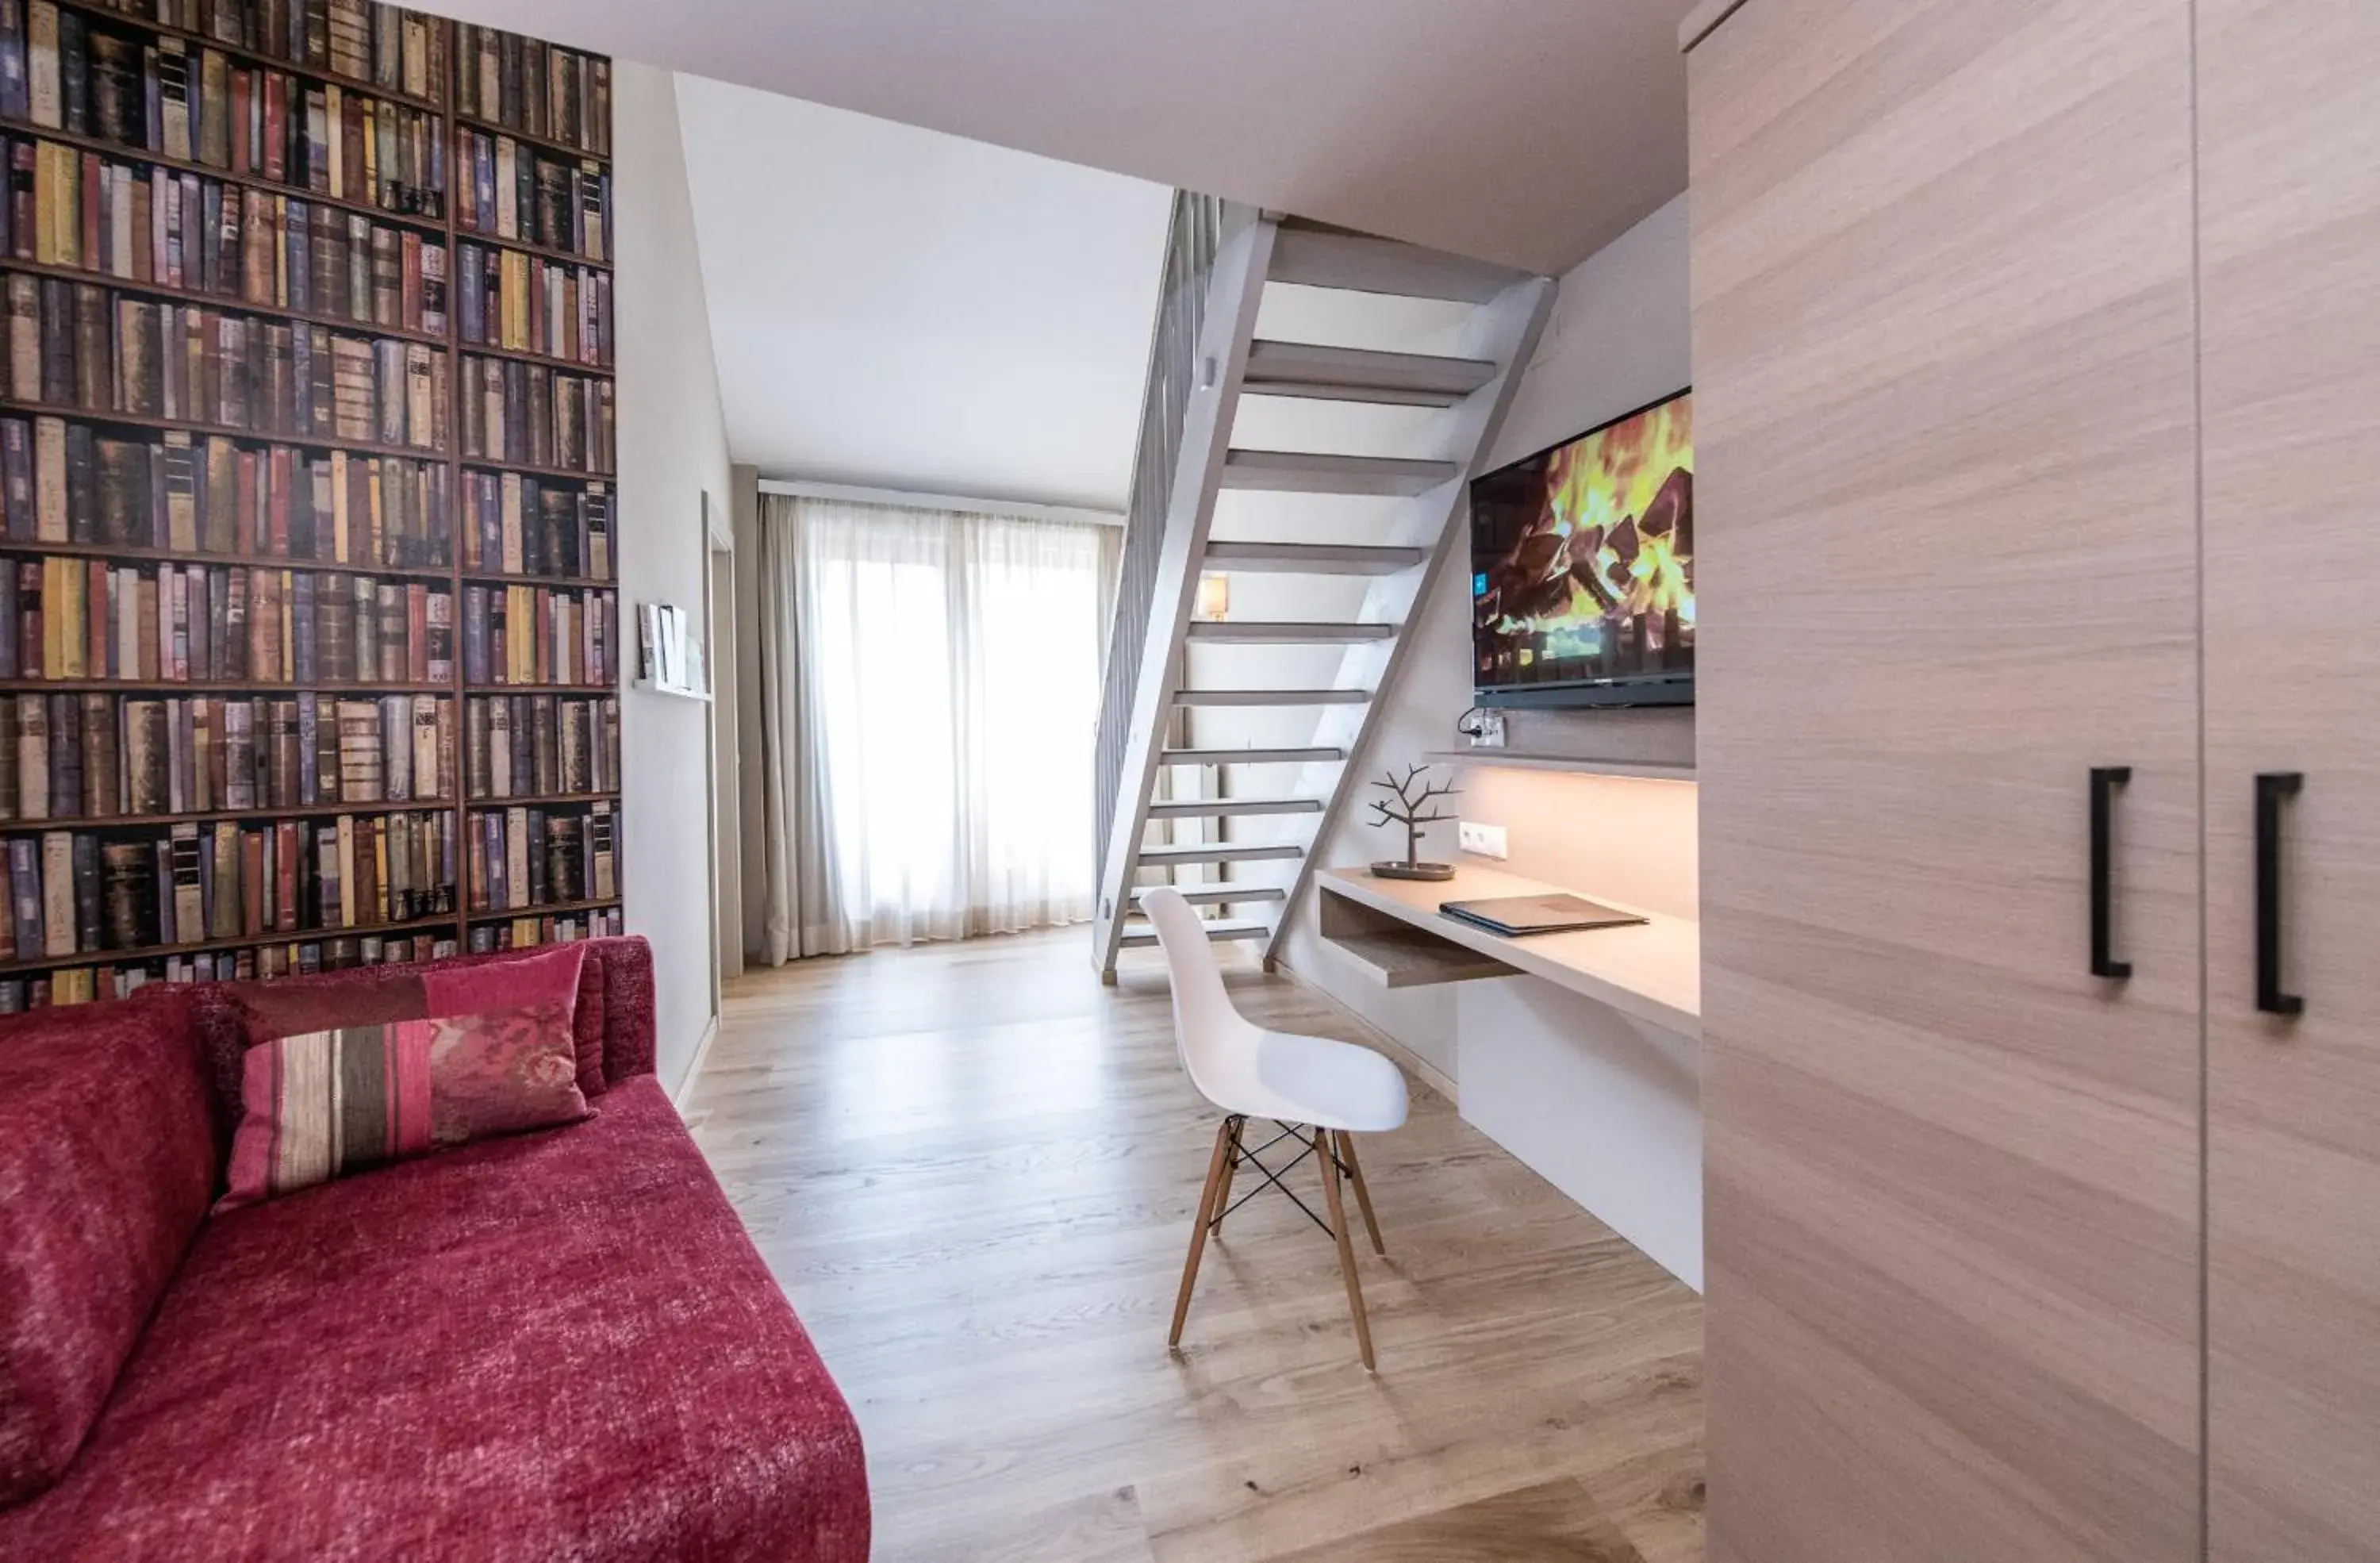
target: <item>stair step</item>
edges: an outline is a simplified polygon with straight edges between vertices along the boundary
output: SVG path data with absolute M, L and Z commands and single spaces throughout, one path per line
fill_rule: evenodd
M 1484 360 L 1259 339 L 1252 343 L 1242 384 L 1245 394 L 1427 406 L 1450 406 L 1493 380 L 1498 369 L 1494 363 Z
M 1208 940 L 1215 941 L 1257 939 L 1269 937 L 1272 931 L 1269 925 L 1258 919 L 1217 918 L 1201 920 Z M 1145 948 L 1156 946 L 1159 942 L 1154 927 L 1147 922 L 1135 919 L 1127 921 L 1120 941 L 1124 948 Z
M 1219 689 L 1176 690 L 1172 703 L 1186 707 L 1286 707 L 1366 704 L 1371 697 L 1369 691 L 1347 688 L 1306 690 Z
M 1460 471 L 1453 463 L 1442 461 L 1233 448 L 1227 452 L 1220 483 L 1226 489 L 1395 497 L 1419 495 L 1455 479 Z
M 1286 892 L 1281 887 L 1225 881 L 1221 883 L 1193 886 L 1175 886 L 1189 903 L 1204 905 L 1283 901 Z M 1136 886 L 1129 892 L 1135 901 L 1157 886 Z
M 1267 748 L 1169 748 L 1160 750 L 1160 762 L 1168 765 L 1213 765 L 1272 763 L 1333 762 L 1344 759 L 1344 751 L 1337 747 L 1308 746 Z
M 1193 864 L 1293 860 L 1304 856 L 1305 847 L 1292 843 L 1254 844 L 1225 842 L 1216 842 L 1193 845 L 1140 849 L 1135 860 L 1138 866 L 1150 867 L 1175 866 Z
M 1322 812 L 1324 801 L 1315 797 L 1286 797 L 1279 798 L 1228 798 L 1153 802 L 1147 811 L 1150 818 L 1170 818 L 1291 815 Z
M 1395 638 L 1397 625 L 1373 623 L 1324 622 L 1241 621 L 1194 621 L 1185 627 L 1189 639 L 1230 643 L 1325 644 L 1372 642 Z
M 1290 218 L 1280 224 L 1273 248 L 1268 281 L 1484 304 L 1531 274 L 1497 264 Z
M 1203 555 L 1203 567 L 1229 572 L 1268 572 L 1373 576 L 1389 575 L 1422 564 L 1428 555 L 1424 549 L 1369 545 L 1245 541 L 1209 541 Z

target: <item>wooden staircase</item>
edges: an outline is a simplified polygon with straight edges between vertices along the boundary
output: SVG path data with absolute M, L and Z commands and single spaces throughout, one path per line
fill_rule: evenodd
M 1310 878 L 1312 850 L 1342 815 L 1384 695 L 1394 687 L 1407 648 L 1405 624 L 1460 542 L 1467 481 L 1479 471 L 1552 304 L 1552 281 L 1507 268 L 1245 208 L 1226 207 L 1204 291 L 1187 400 L 1160 454 L 1174 462 L 1170 490 L 1135 477 L 1135 490 L 1160 496 L 1131 525 L 1162 529 L 1137 541 L 1156 553 L 1144 637 L 1111 663 L 1134 670 L 1130 689 L 1112 686 L 1106 710 L 1129 713 L 1101 867 L 1094 955 L 1102 975 L 1112 981 L 1119 950 L 1155 943 L 1135 903 L 1149 883 L 1173 882 L 1210 916 L 1210 939 L 1263 942 L 1269 962 Z M 1467 305 L 1459 350 L 1446 354 L 1259 338 L 1256 328 L 1268 288 L 1286 285 Z M 1354 403 L 1397 410 L 1412 447 L 1389 454 L 1276 448 L 1280 442 L 1233 440 L 1245 398 Z M 1289 536 L 1213 536 L 1220 494 L 1233 491 L 1387 501 L 1371 536 L 1323 543 Z M 1193 615 L 1200 576 L 1214 574 L 1361 579 L 1361 606 L 1346 616 L 1205 620 Z M 1310 711 L 1301 741 L 1215 747 L 1195 742 L 1198 711 Z M 1192 648 L 1229 647 L 1243 668 L 1282 658 L 1281 676 L 1200 686 Z M 1160 782 L 1169 770 L 1214 775 L 1218 796 L 1179 796 Z M 1317 687 L 1316 649 L 1339 656 L 1335 677 Z M 1203 821 L 1212 839 L 1150 839 Z

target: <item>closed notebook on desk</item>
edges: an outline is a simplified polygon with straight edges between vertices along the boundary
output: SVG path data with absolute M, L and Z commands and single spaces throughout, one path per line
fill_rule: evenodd
M 1508 937 L 1645 924 L 1647 918 L 1565 893 L 1546 894 L 1443 903 L 1439 909 L 1442 914 Z

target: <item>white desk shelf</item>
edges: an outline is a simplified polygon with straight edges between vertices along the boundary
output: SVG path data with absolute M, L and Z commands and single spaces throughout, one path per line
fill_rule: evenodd
M 1323 869 L 1316 875 L 1320 935 L 1388 987 L 1522 975 L 1533 975 L 1671 1031 L 1698 1039 L 1700 1002 L 1699 925 L 1691 920 L 1648 913 L 1644 925 L 1510 939 L 1439 913 L 1441 902 L 1570 892 L 1621 906 L 1586 890 L 1551 885 L 1497 870 L 1463 865 L 1451 880 L 1432 883 L 1378 879 L 1360 869 Z

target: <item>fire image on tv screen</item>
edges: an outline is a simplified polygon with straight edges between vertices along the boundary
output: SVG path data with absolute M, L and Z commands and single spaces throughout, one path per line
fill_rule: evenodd
M 1694 634 L 1691 394 L 1682 393 L 1478 479 L 1472 488 L 1475 684 L 1483 693 L 1533 691 L 1559 703 L 1565 690 L 1583 704 L 1601 699 L 1690 700 Z

